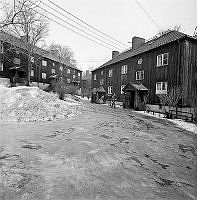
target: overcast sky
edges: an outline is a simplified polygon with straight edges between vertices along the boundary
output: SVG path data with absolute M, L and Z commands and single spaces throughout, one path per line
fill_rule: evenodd
M 181 25 L 182 31 L 188 34 L 193 35 L 195 27 L 197 26 L 197 0 L 52 0 L 52 1 L 67 11 L 68 11 L 82 20 L 126 45 L 131 46 L 130 42 L 133 36 L 138 36 L 147 39 L 153 36 L 161 29 L 165 29 L 177 25 Z M 114 47 L 109 47 L 113 49 L 108 49 L 82 37 L 63 27 L 53 22 L 50 22 L 50 31 L 47 40 L 48 45 L 52 42 L 58 43 L 69 46 L 74 51 L 78 67 L 83 70 L 90 68 L 90 67 L 95 68 L 102 64 L 110 59 L 112 50 L 121 50 Z M 80 31 L 66 24 L 53 16 L 47 15 L 50 17 L 70 28 L 82 34 Z M 46 8 L 68 22 L 74 24 L 62 15 L 56 13 L 43 5 L 43 8 Z M 58 9 L 47 0 L 41 0 L 54 8 Z M 61 10 L 58 11 L 71 18 L 69 15 Z M 117 46 L 115 42 L 111 42 L 111 44 Z M 123 50 L 128 47 L 124 47 L 120 49 Z M 84 29 L 76 24 L 75 25 L 82 29 Z M 108 43 L 110 41 L 104 40 Z M 103 43 L 103 45 L 108 46 L 107 45 Z M 77 19 L 72 18 L 73 20 Z M 90 34 L 94 33 L 89 32 Z M 97 40 L 97 42 L 101 42 Z

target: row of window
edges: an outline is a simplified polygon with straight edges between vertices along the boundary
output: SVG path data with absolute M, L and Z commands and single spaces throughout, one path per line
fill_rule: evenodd
M 165 53 L 163 54 L 157 55 L 157 67 L 168 65 L 168 61 L 169 53 Z M 140 80 L 144 79 L 143 71 L 139 72 L 138 73 L 137 75 L 136 73 L 136 80 Z M 122 67 L 121 65 L 121 74 L 127 74 L 128 65 L 127 67 L 127 65 L 123 65 Z M 112 77 L 113 73 L 113 69 L 109 69 L 108 73 L 108 77 Z M 96 73 L 94 76 L 94 80 L 96 80 Z M 101 75 L 103 75 L 103 69 L 101 72 Z
M 143 80 L 144 78 L 144 70 L 140 71 L 137 71 L 136 74 L 136 80 Z M 103 85 L 104 83 L 104 79 L 102 79 L 104 78 L 100 79 L 100 85 Z
M 42 78 L 45 79 L 46 79 L 46 73 L 43 72 L 42 74 Z M 34 70 L 31 70 L 31 73 L 30 73 L 33 78 L 34 75 Z M 52 69 L 52 74 L 56 73 L 55 72 L 55 69 Z M 75 77 L 77 76 L 73 75 L 73 79 L 77 78 Z
M 156 85 L 156 94 L 166 94 L 167 92 L 167 84 L 168 86 L 167 82 L 157 82 Z M 113 86 L 108 86 L 108 94 L 112 94 L 113 92 Z M 122 95 L 123 93 L 123 88 L 127 85 L 121 85 L 120 91 Z

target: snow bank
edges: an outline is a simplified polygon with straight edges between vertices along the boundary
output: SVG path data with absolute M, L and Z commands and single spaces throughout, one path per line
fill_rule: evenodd
M 194 133 L 197 134 L 197 125 L 192 123 L 186 122 L 181 119 L 165 119 L 172 122 L 173 123 L 186 130 Z M 145 113 L 144 111 L 135 111 L 142 114 L 147 115 L 158 118 L 162 118 L 165 116 L 162 114 L 156 113 L 153 115 L 149 113 Z
M 43 91 L 36 87 L 28 87 L 24 86 L 9 88 L 4 87 L 0 85 L 0 121 L 8 121 L 6 122 L 13 121 L 37 121 L 50 120 L 66 118 L 77 115 L 80 111 L 81 104 L 73 100 L 68 101 L 68 100 L 63 101 L 58 99 L 55 95 L 47 93 Z

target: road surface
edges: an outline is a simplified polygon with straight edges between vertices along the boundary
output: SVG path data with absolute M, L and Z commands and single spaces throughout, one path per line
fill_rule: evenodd
M 7 200 L 107 200 L 188 200 L 192 200 L 197 199 L 197 186 L 196 182 L 197 178 L 196 168 L 197 148 L 197 138 L 194 134 L 181 129 L 164 119 L 159 119 L 140 114 L 130 110 L 117 109 L 113 109 L 105 105 L 101 105 L 84 103 L 82 114 L 72 119 L 55 121 L 13 124 L 0 124 L 0 200 Z

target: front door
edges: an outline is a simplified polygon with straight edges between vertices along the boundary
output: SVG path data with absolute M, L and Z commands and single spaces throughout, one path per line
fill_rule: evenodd
M 135 91 L 130 91 L 130 106 L 129 107 L 133 109 L 134 108 L 135 98 Z

